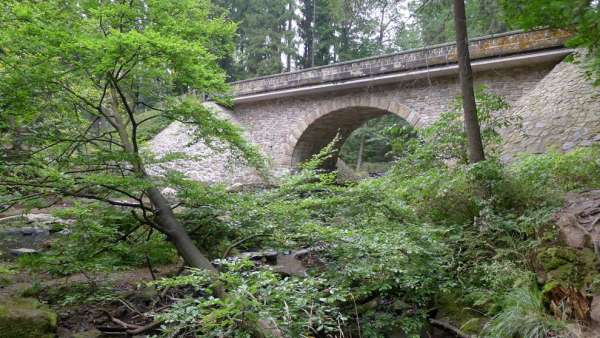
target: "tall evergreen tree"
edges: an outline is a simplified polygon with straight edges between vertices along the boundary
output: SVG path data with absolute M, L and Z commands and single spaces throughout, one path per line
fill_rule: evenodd
M 455 33 L 452 20 L 453 16 L 451 0 L 412 0 L 409 4 L 409 8 L 415 21 L 414 27 L 420 34 L 422 44 L 426 46 L 436 44 L 454 41 L 455 37 Z M 507 24 L 505 23 L 500 0 L 466 0 L 465 7 L 465 14 L 468 23 L 467 29 L 468 35 L 474 37 L 502 32 L 507 30 Z
M 263 75 L 279 73 L 288 67 L 283 61 L 287 54 L 295 57 L 294 33 L 287 31 L 293 28 L 290 21 L 295 19 L 295 6 L 291 6 L 294 2 L 290 0 L 254 0 L 250 1 L 240 0 L 217 0 L 218 4 L 229 11 L 230 18 L 238 24 L 236 47 L 234 56 L 224 64 L 233 81 Z

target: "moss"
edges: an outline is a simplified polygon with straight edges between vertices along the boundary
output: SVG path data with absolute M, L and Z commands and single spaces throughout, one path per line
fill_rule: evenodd
M 54 337 L 57 323 L 57 315 L 46 306 L 31 298 L 4 298 L 0 304 L 0 330 L 2 337 L 11 338 L 37 337 L 41 338 Z
M 546 276 L 546 283 L 561 284 L 565 286 L 573 286 L 578 288 L 590 286 L 599 278 L 596 267 L 598 262 L 594 251 L 588 248 L 580 250 L 568 247 L 562 247 L 556 246 L 542 249 L 537 255 L 537 259 Z
M 577 253 L 575 249 L 563 247 L 550 247 L 541 251 L 537 256 L 539 261 L 542 265 L 545 271 L 549 271 L 557 269 L 565 265 L 571 264 L 577 262 Z
M 471 307 L 462 301 L 464 297 L 459 294 L 453 293 L 451 294 L 445 294 L 438 299 L 437 306 L 439 311 L 437 315 L 438 318 L 446 318 L 457 326 L 463 331 L 469 333 L 479 333 L 485 323 L 485 318 L 482 317 L 480 313 L 473 311 Z

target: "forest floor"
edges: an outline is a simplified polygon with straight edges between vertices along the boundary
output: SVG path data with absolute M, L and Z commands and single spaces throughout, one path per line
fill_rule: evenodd
M 10 274 L 5 282 L 5 287 L 0 288 L 0 301 L 9 297 L 32 297 L 50 305 L 58 316 L 57 337 L 101 337 L 102 333 L 98 328 L 111 333 L 111 336 L 128 336 L 120 322 L 126 323 L 132 328 L 137 328 L 152 323 L 152 316 L 160 307 L 160 296 L 157 290 L 144 285 L 156 278 L 174 275 L 178 269 L 178 265 L 169 265 L 153 267 L 152 274 L 148 268 L 134 268 L 123 271 L 109 272 L 79 273 L 59 278 L 54 278 L 48 274 L 27 272 L 22 271 Z

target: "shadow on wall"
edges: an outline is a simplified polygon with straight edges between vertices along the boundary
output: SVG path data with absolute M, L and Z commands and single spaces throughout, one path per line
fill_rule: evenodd
M 340 139 L 337 146 L 339 150 L 353 132 L 365 124 L 367 121 L 393 114 L 390 112 L 379 108 L 355 106 L 339 109 L 318 118 L 310 124 L 302 134 L 295 145 L 291 160 L 291 167 L 296 168 L 301 163 L 309 159 L 332 141 L 339 132 Z M 323 165 L 323 169 L 332 170 L 336 168 L 339 155 L 338 151 L 334 157 L 329 160 Z

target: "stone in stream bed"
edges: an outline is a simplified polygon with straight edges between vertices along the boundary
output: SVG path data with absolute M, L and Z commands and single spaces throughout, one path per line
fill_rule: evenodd
M 28 254 L 37 254 L 39 251 L 29 248 L 20 248 L 16 249 L 10 249 L 9 251 L 12 255 L 16 256 L 20 256 Z
M 8 338 L 22 338 L 27 337 L 46 338 L 55 337 L 56 326 L 57 322 L 57 315 L 47 306 L 31 298 L 6 298 L 0 300 L 0 336 Z

